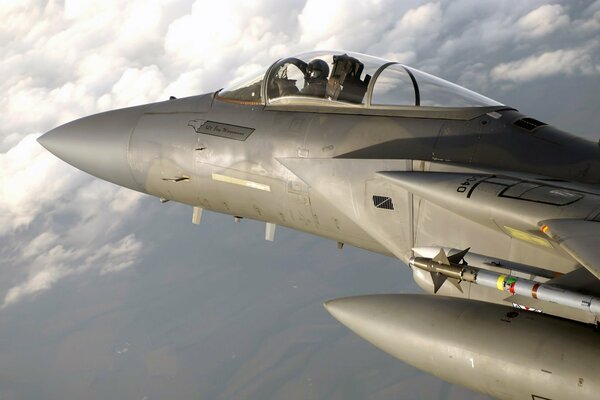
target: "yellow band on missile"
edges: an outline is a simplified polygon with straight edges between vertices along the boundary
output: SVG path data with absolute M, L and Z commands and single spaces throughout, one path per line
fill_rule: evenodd
M 500 291 L 504 291 L 504 281 L 506 277 L 505 275 L 500 275 L 497 280 L 497 289 Z

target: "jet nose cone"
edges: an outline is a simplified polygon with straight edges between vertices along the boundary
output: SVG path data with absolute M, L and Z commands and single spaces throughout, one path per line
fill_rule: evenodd
M 100 178 L 122 186 L 136 189 L 137 185 L 134 180 L 128 163 L 128 151 L 130 136 L 143 112 L 144 106 L 130 108 L 106 112 L 79 119 L 60 126 L 46 133 L 38 138 L 38 142 L 49 151 L 64 161 L 81 170 Z

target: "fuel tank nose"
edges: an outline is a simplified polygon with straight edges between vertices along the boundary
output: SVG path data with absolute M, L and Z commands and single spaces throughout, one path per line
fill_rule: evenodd
M 446 380 L 500 399 L 550 398 L 581 399 L 597 399 L 600 391 L 600 375 L 598 335 L 591 326 L 539 313 L 515 309 L 508 306 L 458 298 L 416 294 L 383 294 L 342 298 L 326 302 L 324 306 L 336 319 L 358 335 L 389 354 L 417 368 Z
M 104 180 L 126 187 L 139 190 L 134 180 L 129 166 L 128 155 L 130 137 L 146 106 L 138 106 L 129 108 L 101 113 L 79 119 L 65 124 L 51 130 L 38 138 L 38 142 L 49 151 L 64 161 L 81 170 Z

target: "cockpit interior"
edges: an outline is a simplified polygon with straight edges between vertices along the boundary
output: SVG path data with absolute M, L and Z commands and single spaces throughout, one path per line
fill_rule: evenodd
M 216 98 L 220 100 L 241 104 L 286 105 L 311 105 L 343 107 L 389 108 L 408 107 L 448 107 L 452 108 L 497 106 L 502 104 L 470 90 L 419 70 L 400 63 L 358 53 L 346 52 L 316 51 L 278 60 L 266 72 L 242 81 L 218 92 Z

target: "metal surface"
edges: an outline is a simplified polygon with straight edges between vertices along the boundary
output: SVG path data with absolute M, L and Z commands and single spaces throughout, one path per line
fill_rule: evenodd
M 598 335 L 584 325 L 545 315 L 482 302 L 428 295 L 373 295 L 338 299 L 325 303 L 326 309 L 339 321 L 367 341 L 405 362 L 448 381 L 454 382 L 499 399 L 528 400 L 539 398 L 548 399 L 597 399 L 600 392 L 600 373 Z
M 388 255 L 408 263 L 415 248 L 470 249 L 481 279 L 486 273 L 505 274 L 516 270 L 520 279 L 550 284 L 577 297 L 600 296 L 598 273 L 600 210 L 600 148 L 595 144 L 534 120 L 513 109 L 471 91 L 406 66 L 411 76 L 409 91 L 414 91 L 419 105 L 394 104 L 372 105 L 373 90 L 383 93 L 398 83 L 386 87 L 385 71 L 400 64 L 355 53 L 317 52 L 279 60 L 268 70 L 250 80 L 218 92 L 107 112 L 83 118 L 53 129 L 38 139 L 43 146 L 70 164 L 100 178 L 169 201 L 175 201 L 193 206 L 192 223 L 199 223 L 203 209 L 266 222 L 265 238 L 272 241 L 277 224 Z M 434 322 L 447 303 L 449 315 L 457 315 L 456 332 L 477 332 L 481 339 L 467 334 L 487 352 L 473 381 L 451 372 L 443 373 L 429 362 L 449 354 L 442 333 L 431 336 L 425 325 L 380 347 L 396 355 L 408 346 L 401 342 L 422 335 L 430 346 L 425 353 L 414 350 L 403 360 L 447 379 L 502 398 L 530 398 L 533 392 L 551 400 L 575 393 L 583 399 L 599 384 L 599 374 L 585 375 L 580 369 L 597 361 L 596 351 L 580 351 L 579 343 L 599 343 L 590 326 L 598 321 L 596 314 L 538 299 L 528 298 L 470 282 L 457 283 L 466 276 L 445 267 L 436 271 L 413 268 L 414 280 L 427 291 L 462 298 L 433 300 L 426 297 L 372 302 L 374 314 L 398 318 L 389 310 L 378 314 L 375 305 L 398 304 L 407 310 L 402 318 Z M 581 363 L 552 361 L 566 379 L 550 383 L 553 373 L 519 369 L 518 365 L 533 367 L 542 356 L 519 344 L 517 372 L 508 371 L 507 351 L 492 350 L 492 339 L 503 345 L 522 340 L 534 348 L 560 344 L 582 359 Z M 502 324 L 486 314 L 507 312 L 495 304 L 471 303 L 471 299 L 500 304 L 526 304 L 566 319 L 588 322 L 589 326 L 539 315 L 519 317 L 517 327 L 508 334 L 496 335 Z M 305 66 L 317 58 L 330 63 L 325 93 L 307 89 L 312 83 Z M 461 306 L 470 310 L 468 319 L 456 314 Z M 508 386 L 513 378 L 518 384 L 504 390 L 498 382 Z M 440 271 L 454 279 L 445 285 Z M 579 374 L 585 383 L 570 382 Z M 373 320 L 374 327 L 386 323 L 382 320 Z M 391 91 L 385 99 L 399 98 Z M 455 350 L 453 357 L 465 358 Z

